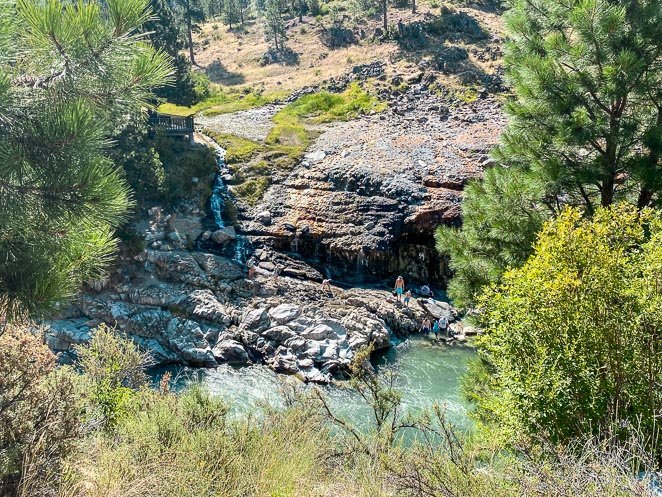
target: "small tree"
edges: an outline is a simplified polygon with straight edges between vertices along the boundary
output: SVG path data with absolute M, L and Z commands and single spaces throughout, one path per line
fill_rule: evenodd
M 0 438 L 0 495 L 16 495 L 15 488 L 20 487 L 23 495 L 52 495 L 62 475 L 62 461 L 73 447 L 81 427 L 82 403 L 76 380 L 76 374 L 68 368 L 56 368 L 54 356 L 38 335 L 26 325 L 11 324 L 0 337 Z
M 78 365 L 91 385 L 89 389 L 91 403 L 101 425 L 107 428 L 111 427 L 125 414 L 127 403 L 133 396 L 134 392 L 145 385 L 148 380 L 144 370 L 151 362 L 151 358 L 147 353 L 141 352 L 133 342 L 126 338 L 120 336 L 103 324 L 95 330 L 93 339 L 88 344 L 77 347 Z
M 223 5 L 222 11 L 223 15 L 223 22 L 228 25 L 229 29 L 232 29 L 233 24 L 238 24 L 241 19 L 241 13 L 240 0 L 224 0 Z
M 487 292 L 481 301 L 485 312 L 481 318 L 486 333 L 477 341 L 482 354 L 494 371 L 490 385 L 492 393 L 479 400 L 479 410 L 495 418 L 498 424 L 514 433 L 547 433 L 551 440 L 563 442 L 578 436 L 609 434 L 625 439 L 635 436 L 660 457 L 659 419 L 662 412 L 662 339 L 662 213 L 647 209 L 640 211 L 626 203 L 607 209 L 599 209 L 592 220 L 583 219 L 579 210 L 567 209 L 556 219 L 546 224 L 535 247 L 535 252 L 522 268 L 506 272 L 501 285 Z
M 388 8 L 389 0 L 355 0 L 354 5 L 359 14 L 366 16 L 374 16 L 378 14 L 382 17 L 382 26 L 385 33 L 388 33 Z
M 268 41 L 273 41 L 275 50 L 282 50 L 284 47 L 284 43 L 287 39 L 287 34 L 281 11 L 281 5 L 279 0 L 266 0 L 265 21 L 265 35 Z

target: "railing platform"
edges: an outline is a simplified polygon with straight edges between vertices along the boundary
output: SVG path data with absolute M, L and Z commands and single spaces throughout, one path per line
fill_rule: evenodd
M 170 135 L 188 135 L 192 137 L 194 131 L 194 117 L 185 117 L 155 112 L 150 112 L 148 119 L 149 125 L 154 131 L 161 132 Z

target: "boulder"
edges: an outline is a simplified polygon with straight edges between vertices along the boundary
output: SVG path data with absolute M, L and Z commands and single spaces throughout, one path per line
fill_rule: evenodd
M 336 339 L 337 335 L 333 328 L 326 324 L 321 323 L 309 328 L 308 328 L 301 333 L 301 336 L 306 339 L 315 340 Z
M 354 350 L 356 350 L 371 343 L 376 351 L 390 346 L 390 332 L 381 321 L 353 312 L 344 317 L 341 321 L 342 325 L 348 330 L 350 347 Z
M 276 326 L 265 331 L 260 335 L 264 338 L 278 343 L 282 343 L 296 336 L 295 332 L 286 326 L 280 325 L 282 326 Z
M 185 308 L 191 318 L 204 320 L 219 324 L 226 326 L 230 325 L 232 321 L 225 308 L 217 299 L 213 293 L 209 290 L 195 290 L 186 297 L 180 305 Z
M 281 346 L 276 350 L 271 364 L 274 371 L 279 373 L 290 374 L 297 373 L 299 369 L 298 367 L 297 358 L 291 350 Z
M 89 341 L 92 335 L 91 329 L 86 324 L 87 320 L 83 318 L 68 320 L 56 321 L 48 323 L 44 323 L 46 328 L 45 335 L 45 341 L 49 348 L 55 352 L 61 352 L 70 350 L 73 346 L 86 343 Z
M 211 235 L 211 239 L 218 244 L 224 244 L 228 242 L 236 239 L 236 232 L 233 226 L 228 226 L 213 232 Z
M 299 316 L 301 311 L 299 306 L 294 304 L 284 303 L 286 304 L 281 304 L 269 310 L 268 314 L 272 321 L 274 321 L 279 324 L 284 324 L 289 322 L 295 319 Z
M 234 364 L 245 364 L 249 362 L 248 354 L 242 345 L 242 344 L 235 340 L 231 339 L 225 339 L 220 341 L 219 341 L 213 349 L 213 355 L 218 362 Z
M 327 155 L 325 151 L 321 150 L 317 151 L 311 152 L 305 155 L 305 159 L 309 161 L 310 162 L 318 162 L 324 160 L 326 156 Z
M 179 318 L 172 318 L 163 334 L 163 337 L 170 349 L 178 353 L 185 362 L 195 366 L 212 367 L 216 366 L 216 360 L 208 343 L 205 338 L 205 334 L 199 324 L 193 321 Z
M 134 314 L 128 318 L 122 329 L 128 334 L 146 338 L 157 338 L 161 337 L 174 317 L 171 313 L 157 308 L 151 308 Z
M 419 306 L 436 320 L 443 316 L 447 318 L 449 321 L 453 321 L 454 319 L 450 304 L 440 301 L 435 300 L 431 298 L 420 298 L 416 300 Z
M 267 210 L 259 212 L 256 216 L 256 219 L 261 223 L 266 226 L 269 226 L 271 223 L 271 213 Z
M 260 333 L 268 328 L 270 323 L 268 314 L 265 308 L 249 310 L 243 317 L 240 327 L 243 329 L 251 331 L 256 333 Z

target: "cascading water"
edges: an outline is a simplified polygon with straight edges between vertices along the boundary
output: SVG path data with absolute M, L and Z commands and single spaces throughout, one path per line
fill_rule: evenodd
M 224 210 L 224 200 L 228 193 L 227 187 L 223 180 L 223 175 L 229 173 L 225 161 L 225 157 L 226 151 L 213 141 L 216 155 L 217 173 L 214 182 L 210 199 L 210 207 L 214 217 L 214 221 L 218 229 L 221 229 L 225 227 L 222 215 Z
M 214 218 L 214 222 L 217 229 L 223 229 L 226 227 L 223 219 L 223 215 L 225 208 L 225 202 L 231 195 L 223 179 L 224 176 L 230 174 L 225 159 L 226 151 L 212 139 L 208 137 L 215 150 L 216 158 L 217 170 L 210 198 L 210 208 Z M 245 264 L 251 249 L 251 244 L 247 237 L 237 233 L 234 245 L 233 259 L 240 264 Z

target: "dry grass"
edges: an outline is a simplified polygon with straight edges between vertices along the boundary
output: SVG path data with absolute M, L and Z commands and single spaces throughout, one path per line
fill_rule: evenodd
M 366 21 L 346 20 L 347 27 L 358 26 L 366 33 L 366 37 L 357 44 L 333 49 L 325 47 L 322 42 L 323 25 L 331 22 L 326 18 L 318 19 L 307 16 L 302 24 L 295 19 L 288 22 L 288 47 L 298 54 L 299 59 L 296 65 L 272 64 L 261 66 L 259 60 L 269 47 L 265 39 L 261 20 L 253 21 L 241 29 L 231 31 L 219 23 L 209 23 L 203 26 L 196 38 L 197 51 L 196 60 L 202 70 L 206 72 L 214 82 L 236 89 L 245 87 L 258 88 L 266 93 L 277 92 L 288 92 L 346 74 L 353 66 L 378 61 L 387 63 L 387 74 L 410 74 L 417 70 L 416 65 L 419 60 L 442 48 L 442 44 L 411 52 L 403 52 L 395 42 L 372 42 L 373 34 L 381 25 L 381 19 L 371 19 Z M 390 8 L 389 21 L 394 26 L 400 19 L 404 23 L 429 20 L 440 13 L 439 7 L 432 7 L 428 1 L 418 2 L 418 13 L 413 15 L 409 9 Z M 479 21 L 491 35 L 502 37 L 503 25 L 499 14 L 469 7 L 457 7 L 458 11 L 466 12 Z M 492 73 L 500 61 L 480 61 L 472 53 L 470 61 L 486 73 Z M 463 42 L 454 42 L 453 45 L 467 47 Z

